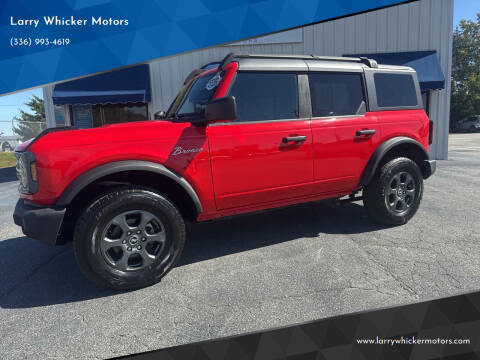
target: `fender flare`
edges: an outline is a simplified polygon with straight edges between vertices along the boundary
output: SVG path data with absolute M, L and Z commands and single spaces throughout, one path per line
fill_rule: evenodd
M 362 187 L 368 184 L 372 178 L 375 173 L 380 162 L 386 153 L 393 148 L 399 145 L 404 144 L 411 144 L 415 146 L 419 150 L 422 157 L 422 162 L 428 161 L 429 157 L 427 152 L 420 142 L 408 137 L 400 136 L 398 137 L 390 138 L 377 147 L 371 156 L 363 172 L 360 182 L 359 186 Z M 425 170 L 423 165 L 420 166 L 425 178 Z
M 163 165 L 149 161 L 137 160 L 125 160 L 123 161 L 117 161 L 98 166 L 87 171 L 76 178 L 68 185 L 57 200 L 56 205 L 66 207 L 80 191 L 93 182 L 105 176 L 126 171 L 146 171 L 158 174 L 163 175 L 174 181 L 184 189 L 190 197 L 195 205 L 198 215 L 203 211 L 202 205 L 198 196 L 194 189 L 186 179 L 175 173 Z

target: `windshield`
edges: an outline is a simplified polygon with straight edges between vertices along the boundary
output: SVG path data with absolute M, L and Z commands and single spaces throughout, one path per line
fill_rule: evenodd
M 176 115 L 180 117 L 187 115 L 199 114 L 203 113 L 206 103 L 211 99 L 214 94 L 216 89 L 222 78 L 222 74 L 218 73 L 211 73 L 199 78 L 194 82 L 183 87 L 172 104 L 168 112 L 167 117 L 173 117 Z

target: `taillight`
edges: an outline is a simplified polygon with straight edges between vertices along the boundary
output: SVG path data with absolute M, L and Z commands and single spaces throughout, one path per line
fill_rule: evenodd
M 429 145 L 433 143 L 434 128 L 434 124 L 432 120 L 429 120 Z

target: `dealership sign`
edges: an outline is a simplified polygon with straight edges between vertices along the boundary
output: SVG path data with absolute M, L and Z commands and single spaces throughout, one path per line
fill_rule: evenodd
M 407 2 L 398 0 L 371 0 L 357 1 L 335 0 L 261 0 L 257 1 L 237 0 L 144 1 L 139 5 L 137 1 L 121 0 L 93 0 L 73 1 L 67 0 L 51 1 L 3 0 L 0 13 L 0 95 L 24 89 L 100 72 L 212 46 L 241 41 L 249 43 L 301 42 L 299 30 L 290 33 L 252 40 L 247 39 L 294 28 L 309 24 Z

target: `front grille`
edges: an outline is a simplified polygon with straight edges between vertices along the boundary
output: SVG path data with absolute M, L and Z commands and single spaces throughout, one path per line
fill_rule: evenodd
M 22 181 L 20 180 L 22 180 L 21 176 L 22 177 L 20 169 L 20 160 L 22 153 L 18 152 L 14 152 L 14 154 L 16 158 L 16 172 L 18 180 Z
M 17 177 L 19 181 L 19 185 L 18 188 L 19 192 L 24 194 L 28 193 L 28 180 L 25 167 L 25 165 L 22 161 L 20 156 L 18 159 L 17 157 L 16 169 Z
M 30 152 L 14 152 L 17 159 L 16 166 L 16 172 L 19 183 L 18 189 L 21 194 L 32 194 L 36 192 L 38 187 L 38 183 L 32 179 L 30 172 L 30 168 L 31 164 L 35 159 L 34 155 Z

